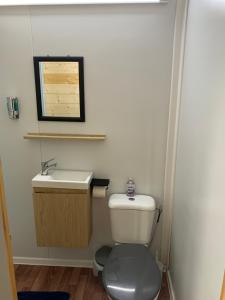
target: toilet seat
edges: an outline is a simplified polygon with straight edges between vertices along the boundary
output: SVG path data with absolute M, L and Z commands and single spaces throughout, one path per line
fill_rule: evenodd
M 150 253 L 148 248 L 143 245 L 137 244 L 119 244 L 121 245 L 114 246 L 103 269 L 103 284 L 108 294 L 112 300 L 152 300 L 156 298 L 161 286 L 161 273 L 154 259 Z

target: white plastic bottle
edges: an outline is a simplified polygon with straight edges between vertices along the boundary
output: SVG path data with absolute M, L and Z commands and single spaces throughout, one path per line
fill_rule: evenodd
M 130 197 L 134 197 L 135 195 L 135 183 L 133 179 L 131 178 L 129 178 L 127 182 L 127 196 Z

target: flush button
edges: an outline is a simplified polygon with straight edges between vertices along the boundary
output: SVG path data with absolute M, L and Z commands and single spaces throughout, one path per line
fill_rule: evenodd
M 128 198 L 130 201 L 134 201 L 136 199 L 134 197 L 130 197 Z

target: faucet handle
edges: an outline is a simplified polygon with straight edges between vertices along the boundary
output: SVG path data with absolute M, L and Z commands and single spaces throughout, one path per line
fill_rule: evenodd
M 41 163 L 46 165 L 52 161 L 56 159 L 55 158 L 51 158 L 51 159 L 44 161 L 41 162 Z
M 55 158 L 51 158 L 53 159 L 50 159 L 46 161 L 41 162 L 41 165 L 44 166 L 48 165 L 50 162 L 55 160 Z

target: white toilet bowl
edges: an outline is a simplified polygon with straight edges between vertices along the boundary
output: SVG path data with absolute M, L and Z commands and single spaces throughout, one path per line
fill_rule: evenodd
M 160 289 L 162 278 L 161 273 L 147 246 L 150 241 L 156 206 L 153 198 L 146 195 L 136 195 L 131 198 L 124 194 L 112 194 L 109 201 L 112 235 L 115 245 L 112 249 L 104 265 L 102 276 L 103 284 L 110 300 L 157 300 Z

